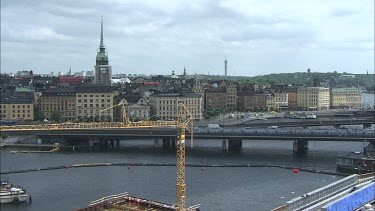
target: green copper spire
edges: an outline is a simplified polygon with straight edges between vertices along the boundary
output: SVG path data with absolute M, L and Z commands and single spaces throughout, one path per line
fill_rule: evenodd
M 108 56 L 106 52 L 105 51 L 105 47 L 103 43 L 103 17 L 101 17 L 101 28 L 100 43 L 99 52 L 97 53 L 96 62 L 97 65 L 108 65 Z
M 104 53 L 105 49 L 103 42 L 103 16 L 101 16 L 101 30 L 100 45 L 100 49 L 101 53 L 103 48 L 104 52 L 103 50 Z

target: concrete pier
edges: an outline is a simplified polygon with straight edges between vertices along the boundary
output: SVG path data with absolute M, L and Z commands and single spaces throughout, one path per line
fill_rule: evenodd
M 242 149 L 242 139 L 229 139 L 228 142 L 228 151 L 241 151 Z
M 223 138 L 222 145 L 222 151 L 228 151 L 228 141 L 224 139 Z
M 293 153 L 302 154 L 300 153 L 305 153 L 307 151 L 308 147 L 308 141 L 304 140 L 296 140 L 295 142 L 294 140 L 293 147 Z

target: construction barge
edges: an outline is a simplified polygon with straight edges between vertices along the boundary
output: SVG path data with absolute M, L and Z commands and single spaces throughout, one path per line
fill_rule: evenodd
M 88 207 L 76 210 L 77 211 L 118 211 L 122 210 L 143 211 L 173 211 L 178 210 L 177 206 L 160 202 L 149 200 L 138 197 L 130 196 L 127 192 L 118 194 L 107 196 L 100 199 L 94 201 L 90 203 Z M 200 211 L 199 205 L 195 205 L 184 210 L 191 211 Z

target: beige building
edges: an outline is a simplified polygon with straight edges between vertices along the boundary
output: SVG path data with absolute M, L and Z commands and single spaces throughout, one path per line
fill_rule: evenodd
M 288 92 L 279 91 L 275 91 L 277 92 L 274 92 L 275 96 L 275 110 L 279 111 L 288 109 Z
M 178 111 L 181 107 L 178 105 L 181 103 L 185 105 L 188 110 L 195 120 L 202 120 L 202 98 L 199 94 L 187 92 L 182 92 L 180 93 L 168 93 L 152 94 L 150 97 L 150 101 L 151 115 L 158 117 L 162 120 L 175 120 L 178 115 Z
M 362 104 L 362 94 L 360 90 L 358 88 L 354 87 L 349 87 L 345 88 L 332 88 L 330 94 L 330 107 L 334 109 L 339 108 L 360 108 Z
M 226 110 L 232 111 L 236 110 L 237 106 L 237 84 L 236 84 L 232 82 L 227 81 L 223 81 L 220 86 L 221 87 L 225 88 L 227 93 L 227 97 Z
M 14 120 L 21 121 L 32 121 L 34 117 L 34 107 L 33 100 L 24 98 L 8 97 L 10 98 L 1 98 L 0 107 L 0 119 L 6 121 Z
M 125 96 L 121 99 L 125 100 L 125 107 L 127 115 L 127 116 L 131 121 L 142 120 L 148 120 L 150 117 L 150 107 L 144 98 L 143 98 L 139 96 Z M 122 109 L 120 106 L 120 110 Z M 122 115 L 117 115 L 120 116 Z
M 50 88 L 43 92 L 40 96 L 38 100 L 40 101 L 40 111 L 44 113 L 46 119 L 50 120 L 52 113 L 56 111 L 60 113 L 62 118 L 62 120 L 74 120 L 76 119 L 75 112 L 75 102 L 76 98 L 75 93 L 75 89 L 73 88 Z
M 301 110 L 321 110 L 328 109 L 330 104 L 330 95 L 329 88 L 319 87 L 301 87 L 297 89 L 297 108 Z
M 113 106 L 113 99 L 114 95 L 111 86 L 105 86 L 95 85 L 97 86 L 89 85 L 83 86 L 76 86 L 76 118 L 81 119 L 88 121 L 113 121 L 113 108 L 108 108 Z

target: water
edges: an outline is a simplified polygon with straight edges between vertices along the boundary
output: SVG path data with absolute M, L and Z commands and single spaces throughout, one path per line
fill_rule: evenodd
M 31 194 L 34 202 L 30 205 L 25 204 L 15 205 L 2 205 L 0 210 L 72 210 L 85 207 L 92 201 L 108 195 L 124 192 L 128 192 L 132 195 L 173 204 L 175 200 L 175 189 L 176 167 L 132 167 L 129 171 L 126 166 L 110 166 L 108 167 L 74 168 L 5 175 L 1 175 L 1 180 L 8 180 L 13 183 L 25 187 Z M 342 178 L 337 176 L 300 172 L 294 175 L 290 170 L 275 168 L 205 168 L 203 172 L 200 168 L 186 168 L 187 205 L 201 204 L 202 210 L 269 210 L 278 206 L 293 198 Z M 294 157 L 292 153 L 292 141 L 243 141 L 243 150 L 239 152 L 221 152 L 221 140 L 195 140 L 195 146 L 193 150 L 187 150 L 186 163 L 213 164 L 277 164 L 282 165 L 312 167 L 322 170 L 336 171 L 335 156 L 344 152 L 361 151 L 364 143 L 347 142 L 343 144 L 332 142 L 310 142 L 307 155 L 300 157 Z M 175 153 L 171 152 L 164 153 L 160 150 L 154 151 L 152 145 L 152 141 L 143 140 L 121 141 L 121 149 L 117 151 L 97 152 L 60 152 L 53 154 L 10 154 L 9 151 L 15 149 L 1 149 L 1 172 L 15 170 L 87 163 L 109 162 L 114 163 L 133 162 L 156 163 L 175 163 Z

